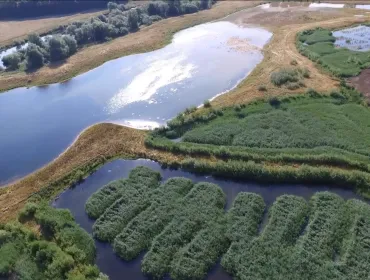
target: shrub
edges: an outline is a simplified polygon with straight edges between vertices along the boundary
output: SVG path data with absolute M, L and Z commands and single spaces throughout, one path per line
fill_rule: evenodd
M 44 57 L 46 53 L 44 49 L 43 49 L 37 45 L 30 43 L 29 44 L 26 51 L 26 60 L 27 68 L 30 69 L 35 69 L 40 67 L 44 65 L 45 59 L 45 57 Z
M 276 107 L 280 106 L 281 102 L 277 97 L 273 97 L 269 99 L 269 103 L 272 107 Z
M 5 67 L 9 70 L 14 70 L 18 69 L 21 61 L 21 56 L 19 52 L 14 52 L 16 53 L 13 53 L 3 57 L 2 60 L 3 63 Z
M 294 66 L 298 65 L 298 62 L 294 59 L 292 59 L 290 63 L 293 67 Z
M 275 72 L 272 73 L 270 77 L 271 82 L 276 86 L 280 86 L 285 84 L 289 82 L 298 82 L 299 79 L 297 71 L 292 69 L 282 69 L 282 70 Z
M 258 90 L 261 91 L 267 91 L 267 89 L 265 85 L 260 85 L 259 87 L 258 85 Z
M 210 108 L 211 106 L 211 104 L 209 100 L 205 100 L 207 101 L 204 101 L 203 106 L 206 108 Z
M 181 11 L 182 10 L 184 14 L 189 14 L 198 12 L 199 9 L 198 8 L 195 4 L 189 3 L 183 3 L 181 7 Z
M 74 54 L 77 50 L 77 42 L 74 37 L 73 37 L 69 35 L 65 35 L 64 37 L 63 35 L 63 39 L 64 41 L 68 47 L 68 55 L 70 55 Z
M 38 34 L 33 33 L 33 34 L 28 35 L 28 42 L 36 45 L 42 48 L 45 48 L 45 45 L 41 38 Z
M 69 56 L 69 48 L 65 41 L 64 41 L 63 37 L 59 35 L 56 35 L 51 38 L 50 37 L 49 44 L 50 60 L 54 62 L 55 61 L 63 60 Z

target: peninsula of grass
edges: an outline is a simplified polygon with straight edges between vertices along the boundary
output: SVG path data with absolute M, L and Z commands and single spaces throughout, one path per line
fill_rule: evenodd
M 108 280 L 108 277 L 99 272 L 98 266 L 94 265 L 95 257 L 95 244 L 93 238 L 85 231 L 76 224 L 71 214 L 68 210 L 58 210 L 53 208 L 45 203 L 38 204 L 28 203 L 19 215 L 19 221 L 4 224 L 0 224 L 0 279 L 7 279 L 33 280 L 52 279 L 61 279 L 74 280 L 78 279 L 93 280 Z
M 209 271 L 221 257 L 221 264 L 227 272 L 239 279 L 367 279 L 370 275 L 370 271 L 367 260 L 370 255 L 367 248 L 370 235 L 370 206 L 364 202 L 354 199 L 345 201 L 337 195 L 329 192 L 317 192 L 308 202 L 300 196 L 287 195 L 279 196 L 268 210 L 261 195 L 251 193 L 239 193 L 229 211 L 225 211 L 225 194 L 217 185 L 206 183 L 193 184 L 191 180 L 184 178 L 171 178 L 159 185 L 155 182 L 147 193 L 148 204 L 145 208 L 142 201 L 134 199 L 126 204 L 131 208 L 142 209 L 134 215 L 127 216 L 126 209 L 119 210 L 116 215 L 128 218 L 122 224 L 121 230 L 111 242 L 117 255 L 127 261 L 139 256 L 141 252 L 147 251 L 141 264 L 143 273 L 159 279 L 169 274 L 173 280 L 184 279 L 205 279 Z M 136 174 L 145 181 L 145 173 L 137 173 L 139 167 L 132 170 L 128 179 Z M 141 191 L 141 187 L 138 183 L 127 188 L 127 194 L 132 193 L 132 188 Z M 102 218 L 111 211 L 109 207 L 98 219 Z M 262 227 L 265 214 L 267 220 L 266 225 Z M 88 203 L 99 204 L 98 199 Z M 97 193 L 102 194 L 107 185 Z M 126 196 L 124 187 L 121 195 Z
M 370 196 L 370 141 L 368 136 L 370 132 L 370 109 L 363 103 L 361 95 L 350 88 L 343 87 L 340 91 L 324 96 L 312 91 L 304 95 L 255 102 L 251 104 L 220 109 L 204 109 L 200 112 L 184 113 L 169 122 L 167 127 L 158 129 L 146 138 L 146 145 L 152 148 L 188 157 L 178 165 L 197 172 L 209 173 L 216 175 L 270 182 L 293 182 L 326 183 L 356 188 L 362 195 Z M 175 142 L 170 138 L 179 138 Z
M 344 48 L 336 48 L 334 44 L 335 40 L 336 40 L 331 31 L 323 28 L 317 28 L 298 33 L 297 38 L 297 47 L 300 53 L 312 60 L 326 69 L 334 75 L 340 77 L 349 77 L 358 75 L 364 69 L 370 67 L 370 51 L 355 51 Z

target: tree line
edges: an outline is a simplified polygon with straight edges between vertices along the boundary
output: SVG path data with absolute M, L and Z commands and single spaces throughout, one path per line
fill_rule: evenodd
M 2 59 L 4 66 L 9 70 L 17 70 L 23 65 L 24 69 L 31 70 L 39 68 L 45 64 L 52 62 L 64 60 L 73 54 L 80 48 L 88 44 L 104 42 L 118 37 L 127 35 L 128 33 L 137 31 L 141 25 L 150 25 L 154 22 L 168 17 L 197 12 L 199 10 L 211 8 L 213 2 L 210 0 L 190 1 L 171 0 L 166 1 L 152 1 L 144 5 L 136 6 L 132 3 L 122 4 L 118 4 L 110 1 L 107 5 L 109 13 L 103 14 L 86 21 L 79 21 L 66 25 L 61 26 L 52 32 L 53 35 L 41 37 L 37 34 L 32 34 L 28 36 L 26 48 L 20 48 L 15 52 L 6 56 Z M 18 42 L 17 45 L 20 46 L 26 42 Z

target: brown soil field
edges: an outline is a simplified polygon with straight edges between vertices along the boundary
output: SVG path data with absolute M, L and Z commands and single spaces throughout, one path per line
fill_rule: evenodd
M 366 69 L 362 71 L 360 75 L 347 79 L 347 81 L 359 91 L 363 93 L 363 94 L 367 99 L 370 105 L 370 69 Z
M 59 17 L 54 17 L 37 19 L 17 21 L 0 21 L 0 46 L 8 45 L 17 40 L 25 39 L 29 33 L 36 33 L 40 34 L 45 33 L 61 25 L 67 24 L 71 22 L 82 20 L 99 15 L 107 11 L 100 11 L 98 12 L 82 13 Z
M 42 85 L 64 81 L 69 79 L 79 74 L 83 73 L 100 65 L 107 61 L 127 55 L 146 52 L 161 48 L 170 42 L 174 33 L 186 28 L 199 24 L 221 18 L 239 10 L 254 6 L 261 2 L 255 1 L 234 1 L 232 2 L 218 2 L 212 9 L 203 11 L 193 14 L 170 18 L 162 20 L 150 26 L 142 28 L 140 31 L 113 40 L 102 44 L 93 45 L 80 50 L 74 55 L 68 58 L 66 62 L 60 65 L 56 65 L 46 66 L 35 72 L 28 74 L 24 72 L 6 72 L 0 75 L 0 91 L 8 90 L 16 87 Z
M 295 46 L 296 33 L 303 30 L 319 26 L 333 28 L 362 22 L 370 19 L 366 13 L 363 18 L 354 17 L 353 9 L 336 10 L 325 13 L 319 12 L 311 14 L 304 10 L 287 16 L 286 11 L 279 14 L 274 11 L 265 12 L 258 8 L 253 8 L 230 15 L 224 19 L 240 24 L 249 25 L 256 25 L 260 24 L 272 31 L 274 35 L 270 42 L 264 49 L 264 59 L 248 77 L 236 89 L 217 98 L 212 102 L 213 106 L 224 106 L 247 102 L 256 98 L 260 98 L 266 95 L 280 95 L 298 92 L 274 87 L 269 81 L 270 74 L 280 68 L 289 67 L 292 59 L 297 61 L 299 67 L 307 67 L 311 73 L 311 77 L 306 81 L 307 87 L 311 87 L 319 91 L 325 91 L 334 88 L 339 82 L 316 68 L 312 62 L 299 54 Z M 62 180 L 79 170 L 83 170 L 85 176 L 94 169 L 94 163 L 102 164 L 116 157 L 129 158 L 145 157 L 162 162 L 179 162 L 182 158 L 171 154 L 148 149 L 144 146 L 144 140 L 147 132 L 110 124 L 97 124 L 85 130 L 69 149 L 52 162 L 29 176 L 0 190 L 0 222 L 12 219 L 30 196 L 39 191 L 48 187 L 52 192 L 52 196 L 56 196 L 59 192 L 70 185 L 67 180 Z M 246 5 L 240 2 L 232 2 L 232 8 L 221 2 L 214 9 L 196 14 L 177 18 L 168 19 L 130 35 L 105 44 L 90 47 L 71 58 L 67 63 L 65 75 L 69 75 L 71 71 L 82 72 L 92 66 L 91 61 L 86 55 L 96 50 L 98 54 L 94 58 L 98 65 L 109 58 L 134 52 L 145 51 L 163 46 L 171 37 L 173 33 L 183 28 L 213 19 L 228 13 L 224 9 L 240 9 Z M 81 68 L 76 64 L 77 70 L 71 68 L 77 56 L 81 56 L 81 65 L 86 65 Z M 40 73 L 55 73 L 48 77 L 61 77 L 52 75 L 60 72 L 61 67 L 54 71 L 43 68 Z M 264 84 L 267 88 L 267 93 L 258 92 L 258 86 Z M 307 23 L 302 23 L 302 17 L 306 17 Z M 2 76 L 0 84 L 4 81 Z M 271 19 L 266 22 L 267 17 Z

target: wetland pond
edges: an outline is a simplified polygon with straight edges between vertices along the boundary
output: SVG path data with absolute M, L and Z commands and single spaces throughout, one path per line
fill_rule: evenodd
M 35 170 L 58 156 L 78 135 L 85 128 L 98 122 L 112 122 L 137 128 L 148 129 L 161 125 L 188 107 L 201 105 L 204 100 L 210 99 L 231 89 L 247 76 L 263 58 L 261 50 L 271 37 L 271 33 L 261 28 L 243 28 L 227 21 L 220 21 L 200 25 L 178 32 L 174 37 L 172 43 L 161 49 L 147 53 L 132 55 L 110 61 L 90 71 L 65 82 L 47 86 L 16 89 L 0 94 L 0 126 L 1 130 L 0 145 L 0 186 Z
M 145 166 L 160 172 L 164 181 L 172 177 L 185 177 L 197 182 L 208 182 L 217 184 L 222 188 L 226 195 L 227 199 L 226 208 L 230 208 L 233 201 L 239 192 L 252 192 L 260 194 L 268 207 L 275 201 L 277 197 L 286 194 L 298 195 L 304 197 L 307 201 L 315 192 L 322 191 L 330 191 L 335 193 L 346 199 L 356 198 L 361 199 L 359 195 L 355 194 L 351 189 L 347 189 L 318 185 L 313 186 L 293 184 L 259 184 L 252 182 L 227 180 L 203 175 L 199 175 L 181 170 L 175 170 L 161 168 L 160 164 L 149 160 L 140 159 L 138 160 L 116 160 L 106 164 L 90 176 L 83 182 L 77 186 L 67 190 L 59 196 L 57 200 L 53 202 L 53 206 L 57 208 L 64 208 L 70 210 L 78 223 L 88 232 L 92 234 L 92 227 L 94 220 L 90 219 L 85 212 L 85 204 L 88 198 L 96 191 L 103 186 L 111 181 L 127 177 L 130 171 L 137 166 Z M 120 280 L 123 276 L 128 279 L 148 279 L 141 272 L 141 259 L 144 254 L 132 261 L 128 262 L 122 260 L 114 254 L 113 250 L 110 244 L 96 241 L 97 253 L 96 262 L 102 272 L 108 275 L 111 280 Z M 207 279 L 216 280 L 224 280 L 233 279 L 222 268 L 218 263 L 209 273 Z M 265 215 L 263 225 L 267 220 Z

